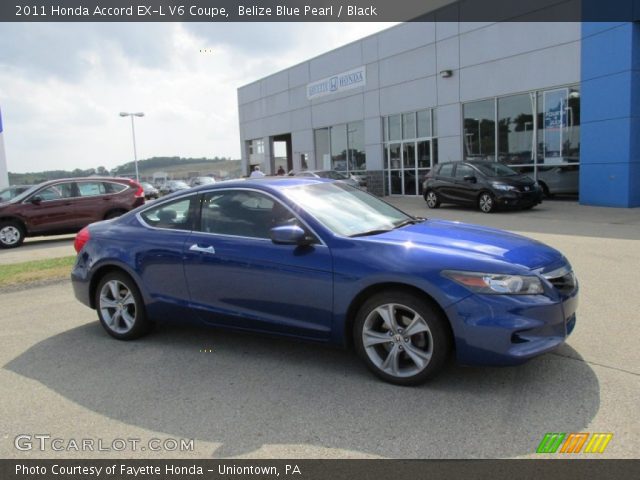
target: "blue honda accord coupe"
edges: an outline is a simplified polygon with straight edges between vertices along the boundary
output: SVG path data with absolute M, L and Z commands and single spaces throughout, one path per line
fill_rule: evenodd
M 148 332 L 155 321 L 195 322 L 225 328 L 282 335 L 354 348 L 372 373 L 389 382 L 405 385 L 421 383 L 441 370 L 452 351 L 460 364 L 513 365 L 548 351 L 563 343 L 575 326 L 578 286 L 570 264 L 561 253 L 537 241 L 503 231 L 472 225 L 413 217 L 361 190 L 339 182 L 302 178 L 279 178 L 226 182 L 179 192 L 114 219 L 90 225 L 77 234 L 75 245 L 78 255 L 71 277 L 77 299 L 98 312 L 99 320 L 110 335 L 121 340 L 135 339 Z

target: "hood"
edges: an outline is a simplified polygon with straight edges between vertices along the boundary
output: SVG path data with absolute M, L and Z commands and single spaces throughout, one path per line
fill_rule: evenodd
M 455 222 L 436 220 L 428 220 L 421 223 L 405 227 L 369 238 L 388 243 L 405 244 L 409 242 L 418 247 L 444 249 L 455 255 L 457 252 L 465 256 L 472 255 L 478 259 L 484 258 L 519 265 L 529 269 L 535 269 L 562 261 L 563 257 L 560 252 L 538 241 L 505 231 L 474 225 Z
M 518 186 L 530 186 L 534 185 L 535 181 L 530 177 L 526 175 L 519 175 L 517 176 L 495 177 L 487 177 L 487 180 L 492 183 L 502 183 L 507 185 Z

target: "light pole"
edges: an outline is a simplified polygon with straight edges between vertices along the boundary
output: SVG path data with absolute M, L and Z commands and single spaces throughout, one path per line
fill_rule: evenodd
M 124 112 L 119 112 L 121 117 L 131 117 L 132 136 L 133 140 L 134 160 L 135 167 L 136 181 L 139 182 L 139 177 L 137 157 L 136 142 L 135 134 L 134 117 L 143 117 L 145 113 L 141 112 L 133 113 Z

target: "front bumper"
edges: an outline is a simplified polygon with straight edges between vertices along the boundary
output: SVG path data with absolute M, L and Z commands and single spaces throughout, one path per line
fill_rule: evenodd
M 505 208 L 520 208 L 540 204 L 543 199 L 543 191 L 540 189 L 536 189 L 528 192 L 512 191 L 498 191 L 495 196 L 495 199 L 498 206 Z
M 529 359 L 554 349 L 563 343 L 575 327 L 578 298 L 578 287 L 571 294 L 554 299 L 544 295 L 525 295 L 521 296 L 503 295 L 472 295 L 449 307 L 446 312 L 451 322 L 455 338 L 457 359 L 460 364 L 471 365 L 515 365 L 523 363 Z

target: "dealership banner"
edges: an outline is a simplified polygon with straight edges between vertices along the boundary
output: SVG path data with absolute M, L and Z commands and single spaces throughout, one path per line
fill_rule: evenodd
M 98 479 L 123 480 L 132 478 L 162 480 L 266 478 L 280 478 L 306 480 L 412 479 L 449 480 L 455 479 L 528 480 L 580 479 L 593 480 L 640 478 L 640 460 L 413 460 L 207 460 L 31 460 L 0 460 L 0 477 L 4 480 L 31 479 L 81 480 Z
M 360 87 L 366 86 L 366 66 L 361 67 L 313 82 L 307 85 L 307 98 L 310 100 L 322 97 L 328 95 Z
M 349 22 L 432 21 L 444 22 L 509 21 L 640 21 L 640 0 L 514 0 L 350 0 L 346 2 L 335 0 L 249 0 L 245 1 L 229 0 L 52 0 L 7 0 L 0 3 L 0 22 L 250 22 Z

